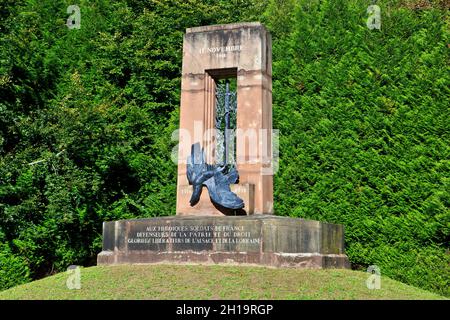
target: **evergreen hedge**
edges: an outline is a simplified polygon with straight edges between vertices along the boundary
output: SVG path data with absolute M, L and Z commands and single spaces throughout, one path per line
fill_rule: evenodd
M 101 246 L 102 221 L 175 214 L 176 167 L 169 158 L 176 142 L 171 140 L 172 133 L 178 126 L 178 116 L 183 33 L 186 27 L 246 21 L 262 21 L 273 35 L 273 103 L 274 127 L 280 130 L 280 168 L 275 178 L 275 213 L 345 224 L 347 253 L 355 269 L 364 269 L 373 264 L 379 265 L 383 275 L 449 296 L 450 172 L 449 77 L 449 17 L 443 1 L 387 1 L 381 2 L 382 30 L 370 30 L 366 27 L 368 0 L 287 0 L 243 1 L 158 0 L 80 1 L 81 29 L 68 29 L 66 25 L 68 1 L 1 0 L 0 8 L 0 290 L 62 270 L 72 264 L 93 265 Z

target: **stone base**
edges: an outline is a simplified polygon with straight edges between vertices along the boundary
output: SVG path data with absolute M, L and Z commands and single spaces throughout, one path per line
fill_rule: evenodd
M 175 263 L 234 264 L 263 265 L 277 267 L 319 268 L 349 268 L 349 261 L 344 252 L 344 234 L 343 226 L 315 221 L 268 215 L 255 215 L 253 216 L 220 217 L 212 216 L 177 216 L 146 219 L 105 222 L 103 226 L 103 250 L 98 256 L 98 265 L 131 264 Z

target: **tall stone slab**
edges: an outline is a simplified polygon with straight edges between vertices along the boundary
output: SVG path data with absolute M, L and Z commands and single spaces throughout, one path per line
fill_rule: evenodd
M 246 214 L 273 214 L 273 174 L 271 170 L 272 158 L 272 54 L 270 34 L 262 24 L 253 22 L 199 27 L 187 29 L 184 37 L 183 52 L 181 105 L 180 110 L 180 130 L 177 197 L 177 215 L 224 215 L 223 211 L 219 210 L 210 200 L 207 192 L 203 192 L 199 203 L 192 208 L 187 200 L 191 192 L 186 175 L 186 159 L 190 153 L 192 143 L 200 142 L 206 153 L 208 163 L 214 163 L 215 141 L 212 134 L 215 124 L 215 95 L 216 81 L 226 77 L 237 77 L 236 161 L 240 186 L 231 187 L 242 198 L 248 199 L 244 210 Z M 189 135 L 192 139 L 182 139 Z

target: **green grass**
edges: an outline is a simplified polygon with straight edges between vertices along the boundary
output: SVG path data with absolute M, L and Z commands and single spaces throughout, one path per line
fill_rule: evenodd
M 167 265 L 128 265 L 126 266 L 100 266 L 81 269 L 81 290 L 70 290 L 66 287 L 67 273 L 61 273 L 0 292 L 0 299 L 307 299 L 445 299 L 444 297 L 399 282 L 382 276 L 380 290 L 368 290 L 365 283 L 368 276 L 365 272 L 345 270 L 276 269 L 272 268 L 241 266 Z

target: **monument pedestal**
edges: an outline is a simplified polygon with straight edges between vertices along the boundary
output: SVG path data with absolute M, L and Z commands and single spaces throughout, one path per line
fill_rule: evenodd
M 98 256 L 98 265 L 173 263 L 232 264 L 245 264 L 281 267 L 316 268 L 349 268 L 349 261 L 344 252 L 344 226 L 315 221 L 269 215 L 255 215 L 253 216 L 177 216 L 107 222 L 103 226 L 103 250 Z

